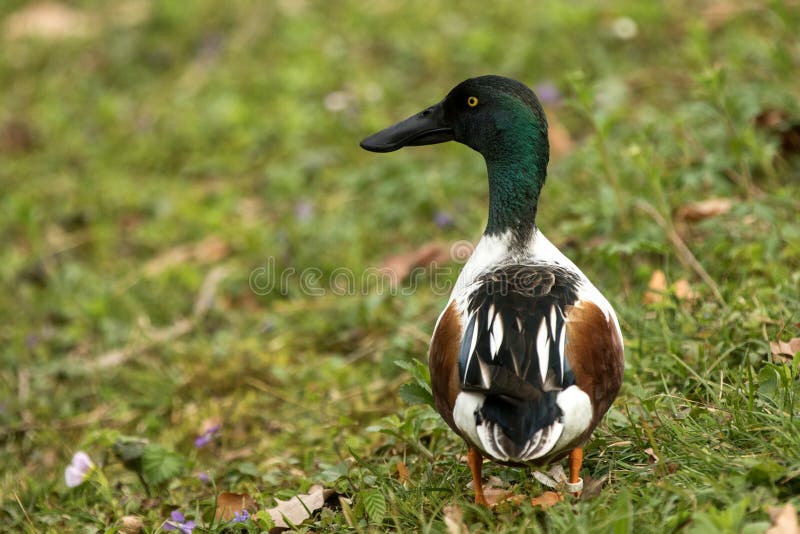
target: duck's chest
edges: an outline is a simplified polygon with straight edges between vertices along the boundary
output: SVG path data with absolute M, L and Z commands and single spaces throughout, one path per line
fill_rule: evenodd
M 611 310 L 610 305 L 577 266 L 561 252 L 537 229 L 525 247 L 512 246 L 510 235 L 484 235 L 479 242 L 462 270 L 452 291 L 450 301 L 460 313 L 464 313 L 471 294 L 485 281 L 487 273 L 501 270 L 506 266 L 529 266 L 527 275 L 535 278 L 541 276 L 549 271 L 553 273 L 554 282 L 559 283 L 567 279 L 578 300 L 588 300 L 595 303 L 604 311 Z M 525 270 L 515 269 L 519 276 L 526 276 Z M 569 276 L 558 276 L 558 273 L 568 273 Z

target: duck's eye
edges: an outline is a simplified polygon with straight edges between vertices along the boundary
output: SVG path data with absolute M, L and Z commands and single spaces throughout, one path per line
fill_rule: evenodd
M 477 106 L 479 102 L 477 97 L 473 96 L 469 96 L 467 100 L 467 103 L 469 107 L 473 108 Z

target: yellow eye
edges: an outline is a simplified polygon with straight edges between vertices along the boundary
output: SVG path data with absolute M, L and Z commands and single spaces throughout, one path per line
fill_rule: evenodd
M 471 96 L 467 98 L 467 103 L 469 107 L 473 108 L 477 106 L 479 102 L 477 97 Z

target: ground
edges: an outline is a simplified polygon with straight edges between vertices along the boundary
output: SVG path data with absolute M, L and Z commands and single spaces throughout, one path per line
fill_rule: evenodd
M 800 504 L 800 439 L 798 362 L 789 343 L 800 335 L 800 103 L 800 10 L 795 2 L 556 2 L 479 4 L 458 2 L 164 2 L 148 1 L 37 3 L 9 0 L 0 5 L 0 280 L 0 523 L 5 531 L 116 531 L 124 523 L 157 532 L 177 509 L 201 531 L 270 527 L 265 512 L 240 524 L 214 517 L 219 492 L 248 494 L 252 516 L 318 484 L 335 493 L 297 530 L 320 532 L 458 532 L 463 526 L 474 532 L 763 532 L 770 524 L 769 507 Z M 425 402 L 424 363 L 431 330 L 464 257 L 447 253 L 452 243 L 463 249 L 478 240 L 486 218 L 487 192 L 484 164 L 476 153 L 455 143 L 378 155 L 359 150 L 359 139 L 439 100 L 454 84 L 487 72 L 511 76 L 537 88 L 549 114 L 553 155 L 538 215 L 539 226 L 603 291 L 618 311 L 626 346 L 625 382 L 618 399 L 586 450 L 583 475 L 593 489 L 545 510 L 530 501 L 545 490 L 526 470 L 489 464 L 483 471 L 496 487 L 526 498 L 488 510 L 473 505 L 464 447 Z M 377 268 L 427 266 L 433 257 L 440 265 L 393 288 L 378 281 Z M 85 451 L 97 466 L 77 488 L 66 487 L 64 471 L 77 451 Z

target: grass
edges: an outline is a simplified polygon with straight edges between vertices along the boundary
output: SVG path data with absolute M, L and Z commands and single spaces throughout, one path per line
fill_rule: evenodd
M 536 9 L 505 1 L 493 6 L 422 2 L 211 2 L 68 2 L 93 19 L 80 36 L 8 39 L 12 18 L 27 2 L 12 0 L 0 5 L 4 33 L 0 65 L 0 237 L 0 362 L 0 523 L 5 531 L 117 531 L 126 516 L 137 516 L 152 533 L 178 508 L 209 532 L 267 526 L 258 522 L 229 526 L 213 519 L 217 492 L 249 493 L 261 510 L 319 483 L 351 500 L 327 506 L 296 530 L 322 532 L 445 531 L 444 508 L 457 504 L 471 532 L 762 532 L 769 524 L 768 507 L 800 502 L 799 360 L 772 363 L 769 342 L 800 337 L 800 157 L 783 149 L 775 129 L 758 127 L 756 116 L 770 108 L 799 119 L 800 13 L 792 3 L 671 2 L 537 3 Z M 479 157 L 461 145 L 443 145 L 378 156 L 359 150 L 359 139 L 438 100 L 459 80 L 488 72 L 556 86 L 563 96 L 547 113 L 572 139 L 552 161 L 539 212 L 539 225 L 603 290 L 620 314 L 627 355 L 624 389 L 586 451 L 584 477 L 608 479 L 600 494 L 543 511 L 525 503 L 489 511 L 472 506 L 463 446 L 428 406 L 404 403 L 397 390 L 412 377 L 393 362 L 424 361 L 430 332 L 448 297 L 423 279 L 415 291 L 401 295 L 372 290 L 339 296 L 326 284 L 339 267 L 358 274 L 431 241 L 477 240 L 486 216 L 485 170 Z M 488 465 L 485 471 L 516 493 L 536 496 L 544 490 L 525 470 Z M 101 468 L 90 483 L 68 490 L 63 472 L 76 450 L 85 450 Z M 731 210 L 699 221 L 687 221 L 680 210 L 695 201 L 730 198 Z M 656 269 L 666 273 L 668 292 L 660 302 L 643 304 L 648 281 Z M 266 292 L 259 276 L 292 269 L 285 285 Z M 633 18 L 639 30 L 630 40 L 618 37 L 620 17 Z M 210 424 L 222 425 L 209 444 L 198 449 L 193 442 Z M 695 298 L 680 297 L 675 284 L 686 278 Z M 451 214 L 454 222 L 441 228 L 433 222 L 438 211 Z M 118 457 L 125 445 L 133 451 L 127 467 Z

